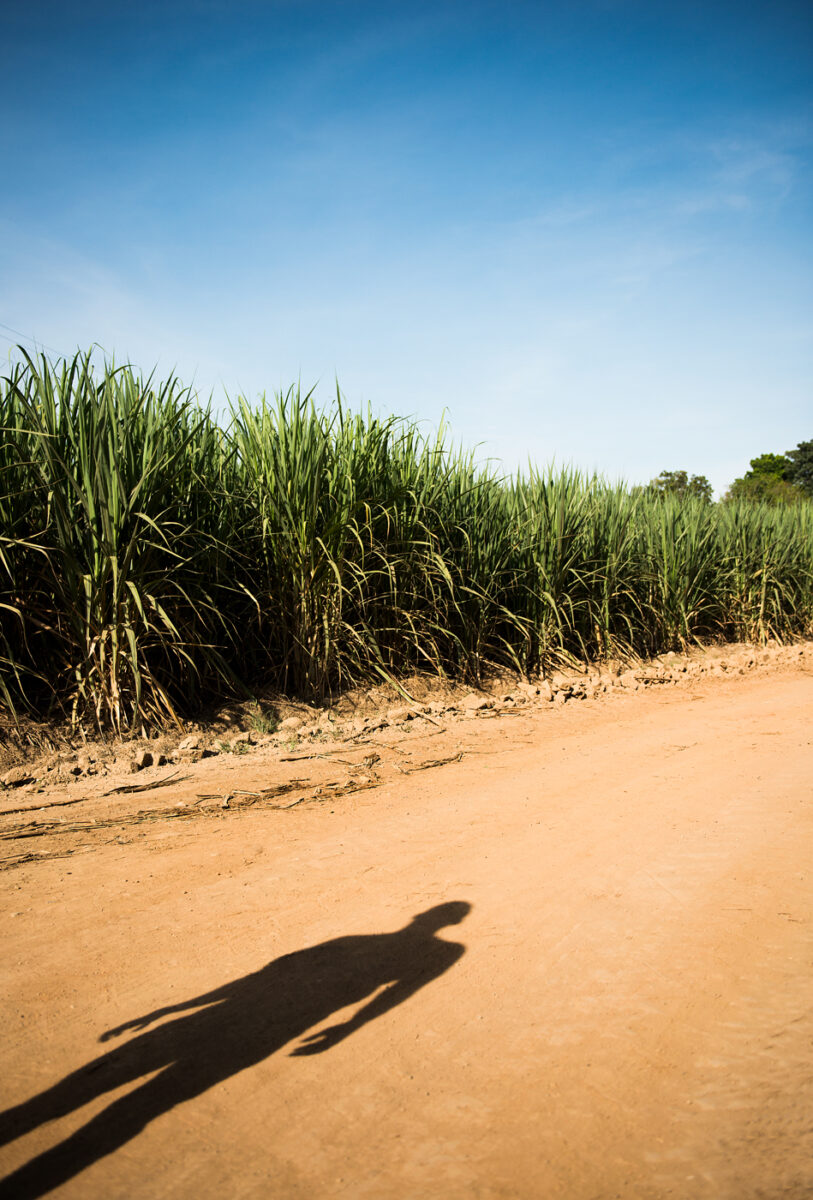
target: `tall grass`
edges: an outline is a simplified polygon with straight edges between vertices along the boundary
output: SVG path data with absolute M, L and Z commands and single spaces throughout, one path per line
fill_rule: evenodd
M 109 363 L 97 369 L 87 354 L 54 364 L 23 355 L 0 384 L 0 701 L 8 711 L 61 716 L 120 732 L 179 719 L 213 694 L 271 686 L 316 699 L 349 684 L 374 677 L 394 678 L 416 668 L 476 681 L 495 664 L 531 673 L 568 661 L 659 652 L 709 638 L 761 640 L 809 633 L 813 628 L 813 504 L 775 508 L 744 502 L 716 505 L 653 496 L 565 470 L 501 479 L 452 446 L 443 428 L 426 438 L 412 422 L 349 413 L 340 400 L 327 412 L 296 389 L 252 406 L 240 398 L 224 426 L 173 378 L 161 382 Z

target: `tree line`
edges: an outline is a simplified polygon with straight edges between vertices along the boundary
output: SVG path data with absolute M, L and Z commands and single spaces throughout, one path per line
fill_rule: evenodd
M 723 497 L 723 501 L 746 500 L 766 502 L 770 504 L 794 504 L 807 499 L 813 499 L 813 440 L 799 442 L 796 448 L 783 454 L 769 452 L 761 454 L 750 460 L 750 469 L 734 480 Z M 711 504 L 713 496 L 712 486 L 705 476 L 688 473 L 684 470 L 663 470 L 648 486 L 648 491 L 656 495 L 674 495 L 684 498 L 694 497 Z

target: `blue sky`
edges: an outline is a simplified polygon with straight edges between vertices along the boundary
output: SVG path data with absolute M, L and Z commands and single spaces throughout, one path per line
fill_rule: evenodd
M 492 3 L 231 2 L 46 3 L 7 1 L 3 12 L 4 68 L 0 131 L 6 185 L 0 194 L 0 342 L 7 350 L 18 331 L 63 354 L 96 342 L 118 358 L 177 373 L 222 404 L 223 393 L 274 391 L 300 379 L 328 403 L 337 377 L 348 401 L 437 423 L 446 409 L 455 438 L 512 468 L 527 461 L 566 463 L 639 482 L 671 467 L 706 474 L 720 490 L 761 451 L 784 451 L 813 436 L 813 8 L 807 3 L 688 2 Z

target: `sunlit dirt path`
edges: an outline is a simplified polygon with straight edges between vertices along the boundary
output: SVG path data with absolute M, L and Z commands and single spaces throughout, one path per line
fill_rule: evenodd
M 91 853 L 2 874 L 3 1104 L 0 1196 L 236 1198 L 544 1198 L 676 1197 L 742 1200 L 813 1195 L 813 675 L 792 669 L 769 677 L 707 681 L 695 688 L 481 724 L 462 736 L 463 761 L 323 805 L 278 812 L 248 811 L 233 820 L 154 823 L 138 844 L 119 845 L 108 834 Z

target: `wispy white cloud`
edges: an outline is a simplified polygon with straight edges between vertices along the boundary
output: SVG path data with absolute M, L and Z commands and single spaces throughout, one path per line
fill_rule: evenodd
M 703 215 L 724 212 L 744 212 L 753 208 L 753 198 L 745 193 L 725 192 L 714 188 L 702 193 L 701 192 L 675 200 L 673 208 L 674 214 L 679 217 L 691 218 Z

